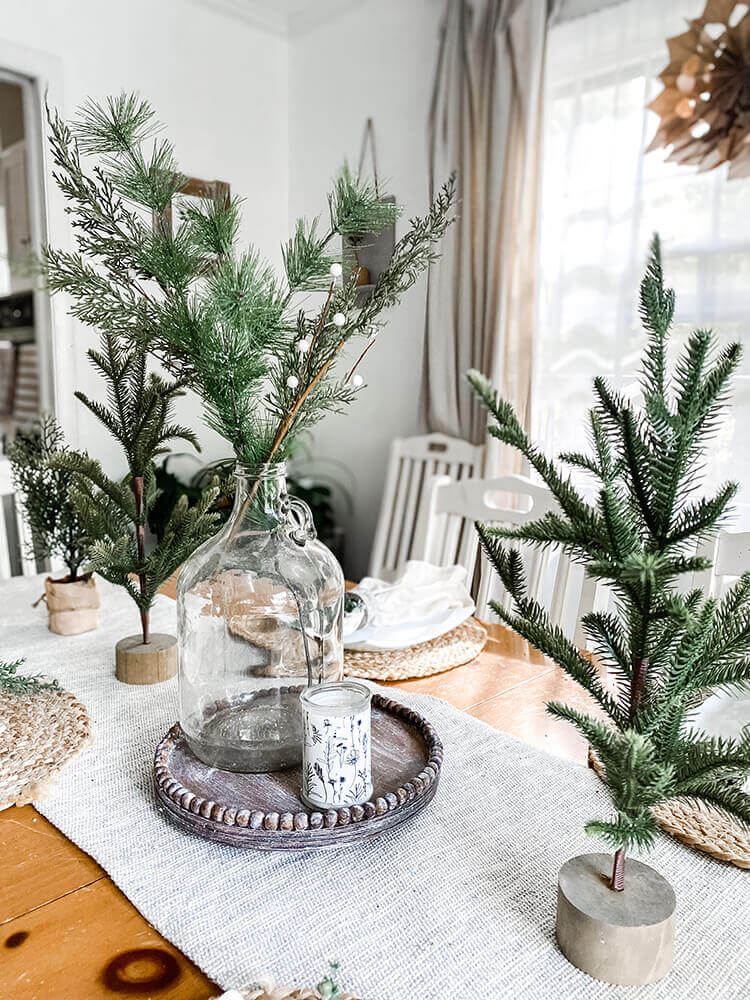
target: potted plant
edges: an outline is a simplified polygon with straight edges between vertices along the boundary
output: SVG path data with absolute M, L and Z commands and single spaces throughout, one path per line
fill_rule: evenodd
M 381 313 L 398 302 L 436 255 L 437 246 L 451 220 L 454 195 L 452 180 L 441 190 L 425 217 L 413 220 L 366 302 L 358 306 L 354 275 L 342 280 L 342 264 L 330 255 L 334 239 L 350 232 L 375 232 L 384 222 L 383 206 L 370 185 L 344 171 L 328 198 L 330 225 L 321 233 L 318 220 L 300 221 L 282 249 L 283 275 L 279 277 L 255 250 L 239 247 L 239 201 L 222 197 L 195 202 L 180 196 L 181 177 L 171 144 L 164 138 L 148 103 L 128 94 L 101 104 L 87 103 L 71 129 L 55 116 L 50 123 L 58 178 L 76 222 L 81 255 L 47 254 L 52 285 L 71 294 L 75 315 L 153 353 L 177 381 L 192 388 L 203 400 L 209 424 L 229 442 L 236 456 L 234 511 L 226 525 L 182 566 L 177 593 L 180 646 L 181 722 L 194 753 L 209 765 L 236 770 L 265 771 L 296 764 L 301 754 L 301 686 L 340 676 L 343 666 L 341 623 L 344 587 L 342 570 L 329 550 L 316 539 L 310 510 L 287 490 L 285 463 L 300 435 L 332 411 L 343 411 L 365 385 L 358 370 L 382 322 Z M 81 162 L 79 151 L 98 161 L 90 172 Z M 174 201 L 175 229 L 164 220 Z M 365 347 L 345 360 L 359 338 Z
M 37 559 L 60 559 L 68 573 L 58 578 L 46 577 L 43 599 L 47 604 L 49 628 L 52 632 L 63 635 L 73 635 L 90 631 L 98 627 L 100 601 L 95 579 L 87 567 L 84 572 L 86 529 L 69 494 L 73 476 L 69 470 L 51 465 L 50 460 L 68 454 L 63 432 L 52 415 L 44 415 L 30 428 L 19 432 L 7 452 L 14 484 L 26 522 L 31 532 L 33 557 Z
M 712 688 L 738 688 L 750 682 L 750 575 L 742 576 L 720 601 L 677 586 L 682 577 L 708 568 L 711 562 L 695 555 L 696 543 L 713 532 L 727 512 L 738 486 L 722 483 L 711 496 L 702 495 L 701 464 L 724 407 L 729 382 L 741 359 L 738 343 L 718 349 L 709 330 L 694 331 L 671 372 L 666 362 L 675 293 L 664 286 L 659 240 L 655 236 L 640 293 L 640 313 L 648 336 L 640 374 L 641 406 L 631 402 L 598 377 L 594 382 L 595 404 L 590 413 L 591 453 L 561 455 L 560 460 L 596 482 L 596 500 L 589 503 L 560 464 L 545 457 L 525 433 L 514 411 L 478 372 L 469 372 L 469 381 L 492 416 L 491 435 L 518 450 L 554 494 L 560 510 L 519 528 L 478 526 L 483 547 L 506 587 L 513 607 L 493 606 L 501 620 L 552 659 L 590 694 L 598 709 L 596 716 L 553 702 L 548 712 L 575 725 L 588 741 L 613 800 L 615 815 L 587 823 L 587 831 L 601 838 L 615 855 L 585 855 L 562 866 L 558 891 L 557 937 L 564 954 L 581 969 L 610 983 L 641 984 L 661 978 L 671 967 L 675 897 L 665 878 L 627 855 L 651 847 L 658 829 L 652 808 L 667 799 L 688 799 L 728 813 L 750 826 L 750 797 L 741 786 L 750 769 L 750 732 L 736 740 L 715 740 L 691 727 L 691 711 Z M 587 614 L 582 623 L 593 648 L 594 660 L 576 648 L 560 630 L 551 626 L 545 609 L 527 596 L 521 557 L 506 541 L 558 547 L 613 590 L 612 610 Z

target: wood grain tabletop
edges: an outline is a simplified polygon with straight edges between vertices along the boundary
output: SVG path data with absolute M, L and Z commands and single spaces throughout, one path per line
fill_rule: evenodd
M 206 1000 L 221 993 L 198 968 L 158 934 L 123 895 L 96 862 L 78 848 L 30 806 L 0 811 L 0 998 L 11 1000 L 102 1000 L 128 996 L 140 1000 Z M 545 702 L 563 699 L 582 708 L 592 708 L 587 695 L 525 641 L 502 626 L 490 624 L 488 644 L 482 654 L 472 662 L 430 678 L 397 682 L 391 687 L 437 696 L 500 730 L 536 746 L 585 764 L 587 747 L 569 726 L 546 715 Z M 163 590 L 174 597 L 173 580 Z

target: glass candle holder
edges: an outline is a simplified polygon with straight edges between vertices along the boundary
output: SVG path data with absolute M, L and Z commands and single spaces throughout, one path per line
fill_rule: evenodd
M 371 777 L 371 691 L 364 685 L 351 680 L 308 687 L 300 696 L 303 712 L 303 733 L 302 800 L 315 809 L 329 809 L 358 804 L 369 800 L 373 789 Z

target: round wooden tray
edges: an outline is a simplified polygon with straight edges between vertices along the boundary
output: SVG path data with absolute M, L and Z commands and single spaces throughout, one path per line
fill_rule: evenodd
M 242 774 L 209 767 L 198 760 L 189 747 L 179 724 L 175 724 L 156 749 L 154 768 L 157 795 L 169 818 L 182 828 L 214 841 L 240 847 L 273 850 L 301 850 L 340 845 L 370 838 L 412 817 L 429 803 L 437 790 L 443 756 L 442 744 L 434 728 L 423 716 L 375 692 L 372 699 L 372 760 L 373 796 L 364 804 L 322 812 L 309 809 L 300 798 L 300 768 L 262 774 Z

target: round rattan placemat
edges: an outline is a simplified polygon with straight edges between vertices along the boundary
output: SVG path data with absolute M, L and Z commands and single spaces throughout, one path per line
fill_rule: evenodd
M 10 805 L 23 805 L 42 796 L 45 784 L 53 778 L 67 762 L 87 744 L 91 737 L 91 722 L 85 707 L 71 693 L 64 691 L 47 691 L 28 696 L 19 696 L 0 692 L 0 809 Z
M 435 639 L 396 650 L 382 651 L 363 651 L 345 650 L 344 671 L 346 675 L 384 681 L 426 677 L 469 662 L 481 653 L 487 639 L 487 629 L 475 618 L 470 618 L 451 631 Z
M 653 813 L 663 830 L 686 844 L 715 858 L 745 869 L 750 869 L 750 832 L 737 821 L 707 805 L 689 803 L 678 800 L 670 800 L 654 808 Z M 599 777 L 603 777 L 603 768 L 593 753 L 589 750 L 589 764 Z

